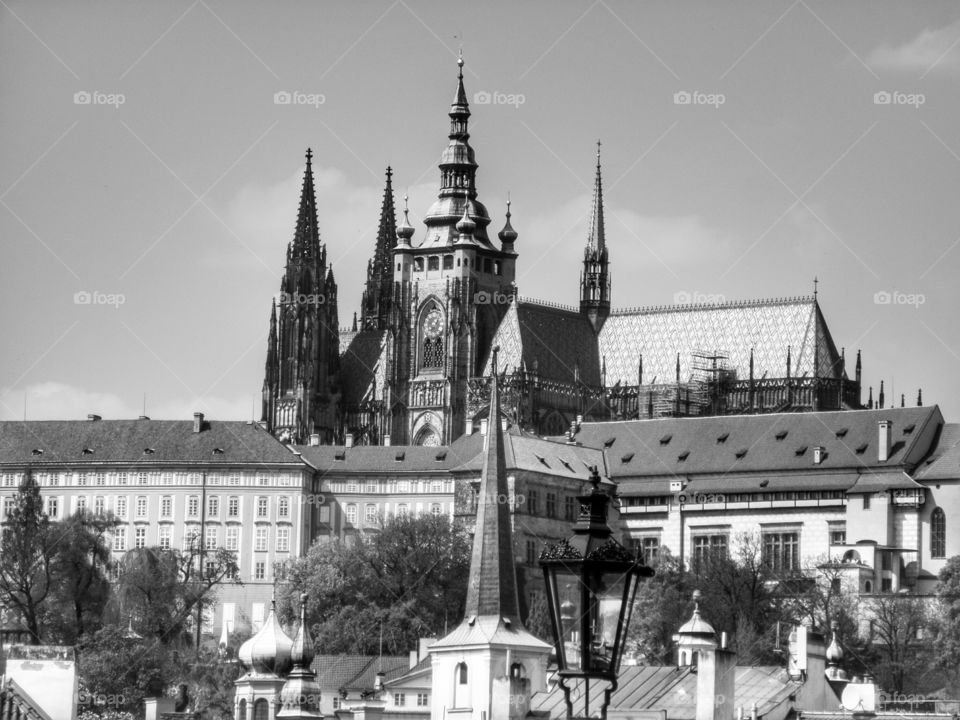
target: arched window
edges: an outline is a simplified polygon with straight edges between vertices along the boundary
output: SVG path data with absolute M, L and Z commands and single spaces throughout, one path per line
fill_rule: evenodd
M 238 720 L 247 720 L 247 708 L 246 699 L 240 699 L 238 707 Z
M 510 667 L 510 676 L 513 678 L 521 678 L 525 677 L 525 673 L 523 665 L 520 663 L 513 663 Z
M 253 720 L 269 720 L 269 701 L 261 697 L 254 702 L 253 711 Z
M 455 667 L 454 708 L 461 708 L 470 707 L 470 699 L 468 689 L 469 685 L 468 670 L 466 663 L 462 662 Z
M 946 557 L 946 521 L 945 514 L 942 508 L 938 507 L 933 510 L 931 516 L 930 537 L 931 557 L 936 558 L 942 558 Z

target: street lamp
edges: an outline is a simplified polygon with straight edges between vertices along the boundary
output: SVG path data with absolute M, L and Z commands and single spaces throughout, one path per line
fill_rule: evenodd
M 569 680 L 584 680 L 584 714 L 589 717 L 589 686 L 591 680 L 607 681 L 600 710 L 601 718 L 605 719 L 610 697 L 617 687 L 617 677 L 636 590 L 642 578 L 651 577 L 654 573 L 612 537 L 612 531 L 607 522 L 608 494 L 600 490 L 600 477 L 595 465 L 591 470 L 592 492 L 579 497 L 580 515 L 574 527 L 574 536 L 544 549 L 540 557 L 557 657 L 559 684 L 564 693 L 568 719 L 573 717 Z

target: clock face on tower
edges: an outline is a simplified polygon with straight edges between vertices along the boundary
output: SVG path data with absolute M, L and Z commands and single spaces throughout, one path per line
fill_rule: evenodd
M 425 317 L 423 325 L 425 337 L 434 338 L 439 336 L 443 329 L 443 320 L 441 312 L 437 308 L 433 308 Z

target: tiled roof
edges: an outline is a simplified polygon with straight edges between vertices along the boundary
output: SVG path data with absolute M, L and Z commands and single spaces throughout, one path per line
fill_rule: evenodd
M 387 337 L 387 331 L 365 330 L 355 333 L 349 333 L 349 340 L 344 344 L 344 334 L 341 335 L 341 371 L 342 401 L 346 407 L 358 405 L 366 401 L 382 399 L 386 380 L 383 352 Z
M 353 677 L 346 681 L 342 686 L 349 691 L 368 691 L 374 688 L 377 673 L 382 669 L 385 676 L 385 681 L 394 679 L 404 675 L 409 669 L 409 657 L 384 656 L 382 657 L 373 657 L 365 667 Z
M 303 468 L 303 462 L 285 446 L 257 424 L 238 421 L 204 421 L 202 432 L 193 433 L 193 420 L 79 420 L 75 421 L 0 421 L 0 465 L 30 465 L 36 467 L 53 464 L 100 465 L 115 463 L 150 465 L 178 463 L 197 465 L 232 466 L 239 464 L 286 464 Z
M 693 351 L 727 355 L 727 366 L 736 370 L 738 378 L 745 379 L 749 376 L 750 351 L 754 351 L 754 378 L 781 378 L 786 376 L 787 348 L 791 347 L 791 376 L 813 376 L 815 344 L 819 344 L 819 377 L 837 377 L 840 373 L 838 353 L 815 300 L 811 297 L 768 301 L 679 306 L 614 312 L 603 325 L 599 337 L 599 355 L 605 359 L 608 387 L 617 384 L 636 385 L 641 353 L 643 356 L 643 383 L 675 383 L 677 355 L 680 355 L 680 380 L 687 383 L 693 376 Z
M 596 336 L 591 325 L 584 315 L 575 310 L 541 304 L 527 300 L 518 300 L 511 304 L 494 337 L 490 347 L 499 346 L 498 366 L 510 372 L 523 366 L 529 371 L 537 370 L 541 377 L 562 382 L 574 382 L 576 365 L 579 360 L 580 381 L 586 385 L 599 386 L 601 382 L 599 355 Z M 491 371 L 491 359 L 488 357 L 483 374 L 487 377 Z
M 960 424 L 948 423 L 943 426 L 937 447 L 919 468 L 916 477 L 921 480 L 928 481 L 947 479 L 960 479 Z
M 0 716 L 5 720 L 51 720 L 50 716 L 11 678 L 7 678 L 0 691 Z
M 506 461 L 508 469 L 524 470 L 586 480 L 590 477 L 589 467 L 596 465 L 602 471 L 604 466 L 603 453 L 595 448 L 552 441 L 518 432 L 509 432 L 504 435 Z M 479 432 L 468 436 L 462 436 L 451 444 L 451 453 L 467 460 L 456 466 L 452 467 L 452 471 L 479 471 L 482 467 L 482 455 L 483 437 Z
M 696 474 L 736 475 L 751 472 L 812 472 L 835 473 L 848 470 L 859 473 L 867 469 L 902 468 L 909 471 L 925 457 L 935 436 L 934 430 L 944 421 L 938 407 L 897 408 L 897 409 L 679 418 L 617 422 L 583 423 L 576 439 L 588 447 L 605 448 L 608 475 L 612 478 L 689 476 Z M 889 461 L 878 462 L 878 422 L 881 418 L 892 421 L 893 442 Z M 813 456 L 816 445 L 825 448 L 822 462 L 815 466 Z
M 664 711 L 668 720 L 693 720 L 696 715 L 697 676 L 689 667 L 679 668 L 672 666 L 626 666 L 621 669 L 618 688 L 611 697 L 609 711 Z M 735 692 L 737 705 L 748 708 L 757 703 L 758 715 L 762 716 L 788 699 L 797 689 L 797 685 L 791 682 L 780 667 L 757 667 L 737 666 L 735 680 Z M 566 710 L 562 690 L 557 687 L 550 691 L 535 694 L 531 700 L 531 711 L 542 713 L 552 719 L 566 718 Z M 574 712 L 583 712 L 582 702 L 578 709 L 575 703 Z
M 390 446 L 356 445 L 352 447 L 322 445 L 316 446 L 301 445 L 294 448 L 302 454 L 303 459 L 323 473 L 349 472 L 362 473 L 421 473 L 437 471 L 446 471 L 464 460 L 446 447 L 410 446 Z
M 372 664 L 375 668 L 378 656 L 340 654 L 342 655 L 319 655 L 315 657 L 310 667 L 316 674 L 316 680 L 322 689 L 335 692 L 343 688 L 347 688 L 353 679 L 363 674 Z M 408 663 L 407 658 L 402 658 L 403 662 Z M 398 659 L 391 657 L 390 661 Z

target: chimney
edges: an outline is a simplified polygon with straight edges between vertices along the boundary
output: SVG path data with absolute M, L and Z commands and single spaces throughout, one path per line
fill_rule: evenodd
M 813 449 L 813 462 L 818 465 L 822 463 L 825 448 L 822 446 L 815 446 Z
M 387 447 L 391 446 L 391 435 L 388 433 L 383 436 L 383 444 L 386 448 Z
M 885 462 L 889 459 L 892 441 L 892 421 L 884 419 L 878 421 L 878 462 Z
M 701 649 L 699 655 L 696 683 L 696 720 L 734 720 L 735 711 L 734 698 L 735 689 L 734 684 L 736 668 L 736 653 L 725 649 Z
M 318 433 L 314 433 L 309 436 L 309 446 L 320 446 L 320 436 Z
M 200 433 L 203 428 L 204 418 L 204 414 L 201 412 L 193 412 L 193 433 Z
M 485 418 L 481 420 L 480 430 L 480 434 L 485 436 L 487 432 L 488 424 L 488 419 Z
M 89 421 L 95 422 L 103 420 L 101 416 L 97 414 L 88 414 L 87 417 L 88 421 Z
M 375 692 L 382 692 L 385 679 L 385 674 L 382 670 L 377 672 L 375 677 L 374 688 L 373 688 Z
M 345 448 L 352 448 L 354 443 L 354 437 L 352 433 L 347 433 L 345 436 Z

